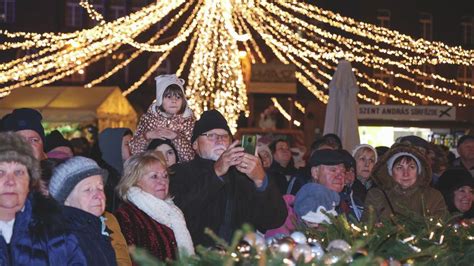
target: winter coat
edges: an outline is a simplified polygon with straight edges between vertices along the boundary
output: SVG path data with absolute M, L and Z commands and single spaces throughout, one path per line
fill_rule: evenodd
M 120 226 L 115 216 L 111 213 L 105 211 L 104 216 L 106 218 L 105 223 L 110 232 L 111 243 L 113 248 L 115 252 L 116 260 L 118 266 L 126 266 L 133 265 L 129 254 L 128 247 L 127 243 L 121 231 Z
M 368 190 L 364 184 L 357 178 L 356 177 L 351 187 L 353 192 L 354 198 L 355 198 L 361 202 L 365 202 L 365 200 L 367 193 Z M 372 185 L 371 186 L 372 188 Z
M 77 238 L 87 260 L 87 265 L 113 266 L 117 265 L 114 250 L 111 244 L 110 232 L 102 222 L 100 218 L 94 215 L 77 208 L 64 206 L 63 211 L 66 216 L 67 227 Z
M 278 228 L 274 229 L 267 230 L 265 233 L 265 237 L 266 239 L 272 237 L 280 235 L 290 235 L 295 229 L 297 221 L 297 217 L 293 209 L 294 204 L 295 196 L 291 194 L 287 194 L 283 196 L 283 198 L 285 202 L 288 214 L 283 225 Z
M 194 151 L 192 148 L 192 143 L 190 142 L 195 121 L 195 118 L 190 109 L 186 109 L 185 113 L 178 115 L 170 116 L 165 113 L 160 111 L 155 104 L 152 104 L 147 111 L 140 119 L 137 129 L 130 143 L 130 146 L 132 154 L 137 154 L 145 151 L 151 140 L 145 139 L 145 134 L 150 131 L 154 130 L 158 127 L 163 127 L 172 130 L 177 133 L 177 137 L 171 141 L 178 152 L 178 157 L 180 162 L 188 161 L 194 158 Z
M 367 221 L 369 216 L 369 206 L 373 206 L 378 221 L 389 217 L 393 214 L 397 215 L 410 216 L 413 212 L 421 216 L 425 215 L 437 217 L 444 217 L 448 213 L 444 199 L 440 192 L 430 186 L 431 178 L 431 169 L 424 156 L 419 153 L 416 149 L 406 146 L 398 146 L 387 151 L 381 159 L 374 166 L 372 178 L 376 186 L 369 190 L 366 197 L 364 212 L 362 216 L 362 221 Z M 416 156 L 419 160 L 422 166 L 421 172 L 418 176 L 415 184 L 405 190 L 388 174 L 387 161 L 395 154 L 400 152 L 407 152 Z M 384 190 L 388 198 L 383 195 Z M 392 206 L 395 213 L 392 213 L 391 206 Z
M 288 188 L 289 182 L 290 181 L 292 176 L 296 173 L 296 169 L 293 165 L 293 163 L 290 164 L 286 167 L 282 167 L 279 163 L 274 160 L 273 161 L 271 165 L 268 169 L 267 171 L 274 181 L 282 195 L 287 194 L 291 194 L 287 192 Z M 286 177 L 288 176 L 289 178 Z
M 340 200 L 339 208 L 337 208 L 338 213 L 344 213 L 349 221 L 355 222 L 359 222 L 364 209 L 364 203 L 360 199 L 356 197 L 353 187 L 345 186 L 343 191 L 339 192 Z
M 46 265 L 56 266 L 69 265 L 87 265 L 86 257 L 76 236 L 69 231 L 66 225 L 66 220 L 60 206 L 53 200 L 36 193 L 29 195 L 25 203 L 23 211 L 17 213 L 14 224 L 12 237 L 9 245 L 7 245 L 3 237 L 0 236 L 0 265 L 33 265 L 37 266 Z
M 169 259 L 176 259 L 178 250 L 177 243 L 172 229 L 156 221 L 134 205 L 128 202 L 123 202 L 119 208 L 116 211 L 115 215 L 119 223 L 122 232 L 129 246 L 134 245 L 143 248 L 156 258 L 162 261 Z
M 204 229 L 207 227 L 224 239 L 229 241 L 234 231 L 240 228 L 245 223 L 251 224 L 261 232 L 280 227 L 284 222 L 287 216 L 286 205 L 271 177 L 267 177 L 267 185 L 265 189 L 257 189 L 253 181 L 244 174 L 231 167 L 226 175 L 220 177 L 216 176 L 214 169 L 214 162 L 197 156 L 191 161 L 174 165 L 171 170 L 172 174 L 170 178 L 170 193 L 174 198 L 174 202 L 183 212 L 194 244 L 211 245 L 215 243 L 204 233 Z

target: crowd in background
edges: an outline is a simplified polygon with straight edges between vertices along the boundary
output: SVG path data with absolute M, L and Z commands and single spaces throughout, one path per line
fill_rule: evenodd
M 330 134 L 317 138 L 307 150 L 304 162 L 295 164 L 290 148 L 292 144 L 288 138 L 277 138 L 268 144 L 258 143 L 255 155 L 245 152 L 239 141 L 234 139 L 224 115 L 215 110 L 204 111 L 197 121 L 185 98 L 184 81 L 173 74 L 156 77 L 157 98 L 140 120 L 136 132 L 126 128 L 108 128 L 102 131 L 93 145 L 83 141 L 70 142 L 56 130 L 45 136 L 40 112 L 27 108 L 17 109 L 2 118 L 0 140 L 0 265 L 133 265 L 129 250 L 130 246 L 142 247 L 162 261 L 195 254 L 195 245 L 212 246 L 214 241 L 204 232 L 208 227 L 225 241 L 230 241 L 234 231 L 246 223 L 252 224 L 256 230 L 267 237 L 289 234 L 299 222 L 311 227 L 331 220 L 327 214 L 344 215 L 354 223 L 367 221 L 371 216 L 381 223 L 390 218 L 424 216 L 470 220 L 474 219 L 473 195 L 474 183 L 474 136 L 468 134 L 460 138 L 457 145 L 458 159 L 448 150 L 416 136 L 401 137 L 390 147 L 373 147 L 367 144 L 358 145 L 349 151 L 342 149 L 338 135 Z

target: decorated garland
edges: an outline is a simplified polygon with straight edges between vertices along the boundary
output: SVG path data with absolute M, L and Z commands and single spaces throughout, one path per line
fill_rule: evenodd
M 233 242 L 229 245 L 210 231 L 205 232 L 215 240 L 216 245 L 211 248 L 197 247 L 197 255 L 183 258 L 177 261 L 160 262 L 153 258 L 144 251 L 136 248 L 132 253 L 134 259 L 138 265 L 283 265 L 343 265 L 347 264 L 356 265 L 472 265 L 474 261 L 474 225 L 471 221 L 459 220 L 455 216 L 447 220 L 437 220 L 432 218 L 410 215 L 410 217 L 393 217 L 380 223 L 375 223 L 373 218 L 366 224 L 358 224 L 350 223 L 344 216 L 332 217 L 331 224 L 321 224 L 317 227 L 309 227 L 303 224 L 297 225 L 297 230 L 288 236 L 283 235 L 265 239 L 259 234 L 254 232 L 250 226 L 246 225 L 234 234 Z

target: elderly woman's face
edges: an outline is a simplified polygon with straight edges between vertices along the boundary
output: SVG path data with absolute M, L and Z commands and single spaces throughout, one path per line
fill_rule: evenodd
M 29 176 L 27 168 L 22 164 L 15 162 L 0 162 L 0 212 L 7 212 L 13 214 L 17 212 L 22 209 L 25 203 L 26 198 L 29 191 Z M 14 216 L 10 218 L 14 219 Z
M 168 196 L 169 180 L 167 170 L 160 162 L 156 162 L 147 167 L 145 174 L 139 178 L 137 185 L 139 187 L 144 191 L 158 198 L 163 200 L 167 198 Z
M 392 169 L 393 175 L 393 179 L 404 189 L 408 188 L 415 184 L 417 177 L 417 165 L 415 161 L 414 160 L 410 160 L 402 159 L 402 160 L 394 165 Z
M 360 152 L 357 152 L 356 157 L 356 162 L 357 176 L 359 176 L 365 179 L 368 179 L 371 173 L 375 163 L 375 155 L 373 151 L 371 150 L 364 150 Z
M 454 204 L 457 209 L 461 212 L 467 212 L 471 207 L 473 203 L 474 196 L 473 195 L 473 189 L 468 186 L 464 186 L 454 191 Z
M 105 199 L 103 179 L 101 175 L 94 175 L 84 179 L 75 186 L 73 190 L 65 201 L 65 205 L 77 208 L 90 213 L 96 216 L 102 215 L 105 210 Z

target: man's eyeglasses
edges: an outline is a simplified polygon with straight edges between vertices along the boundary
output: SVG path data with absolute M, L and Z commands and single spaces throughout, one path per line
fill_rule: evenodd
M 230 135 L 228 134 L 224 134 L 222 135 L 214 133 L 203 133 L 202 136 L 206 136 L 209 141 L 217 141 L 219 139 L 225 141 L 229 141 L 230 139 Z

